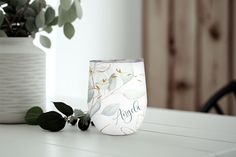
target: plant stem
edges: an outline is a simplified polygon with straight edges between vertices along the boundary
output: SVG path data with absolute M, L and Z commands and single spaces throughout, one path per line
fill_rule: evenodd
M 10 21 L 9 21 L 7 17 L 6 16 L 4 17 L 7 24 L 11 32 L 13 33 L 13 32 Z

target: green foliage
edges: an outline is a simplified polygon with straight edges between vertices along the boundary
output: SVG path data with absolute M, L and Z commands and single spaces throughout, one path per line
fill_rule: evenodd
M 35 24 L 35 19 L 33 17 L 29 17 L 29 19 L 28 17 L 25 23 L 25 26 L 28 31 L 33 32 L 35 31 L 35 33 L 38 29 Z
M 74 110 L 68 105 L 62 102 L 53 102 L 55 107 L 63 114 L 66 116 L 64 117 L 59 113 L 55 111 L 51 111 L 43 113 L 42 109 L 39 107 L 35 106 L 28 110 L 25 116 L 25 122 L 30 125 L 38 125 L 43 129 L 54 132 L 62 130 L 65 126 L 67 121 L 67 123 L 69 123 L 74 126 L 78 121 L 78 126 L 80 130 L 84 131 L 88 129 L 90 125 L 91 121 L 90 116 L 88 113 L 86 114 L 81 110 L 76 109 Z
M 72 24 L 76 19 L 82 17 L 82 10 L 80 4 L 80 0 L 60 0 L 60 4 L 58 8 L 54 8 L 58 10 L 58 15 L 56 15 L 56 11 L 52 7 L 47 4 L 45 0 L 0 0 L 0 37 L 30 37 L 28 36 L 35 37 L 36 33 L 44 31 L 50 34 L 53 30 L 52 26 L 56 26 L 63 27 L 63 31 L 65 36 L 70 39 L 74 36 L 75 30 Z M 44 47 L 49 48 L 51 47 L 51 42 L 49 38 L 45 36 L 40 36 L 40 42 Z
M 74 117 L 79 118 L 83 117 L 84 116 L 85 116 L 84 112 L 81 110 L 75 109 L 74 112 Z
M 38 119 L 38 122 L 41 128 L 54 132 L 62 130 L 65 126 L 66 122 L 64 118 L 58 113 L 54 111 L 49 111 L 51 112 L 47 112 L 40 115 Z
M 40 41 L 41 45 L 42 45 L 47 48 L 50 48 L 51 46 L 51 42 L 49 38 L 43 35 L 40 36 Z
M 71 116 L 73 113 L 73 109 L 69 106 L 62 102 L 53 102 L 56 108 L 62 113 L 66 116 Z
M 25 122 L 30 125 L 37 125 L 38 123 L 38 118 L 43 112 L 43 110 L 39 107 L 35 106 L 37 107 L 32 107 L 32 108 L 28 110 L 25 116 Z
M 44 27 L 44 31 L 48 32 L 46 33 L 51 33 L 53 29 L 51 28 L 53 27 L 49 26 L 45 28 Z
M 62 6 L 59 6 L 59 15 L 58 24 L 60 27 L 67 23 L 72 23 L 77 17 L 76 10 L 74 2 L 73 4 L 69 10 L 64 10 Z
M 88 129 L 91 121 L 91 119 L 89 115 L 89 114 L 84 115 L 86 116 L 81 117 L 79 121 L 78 126 L 82 131 L 84 131 Z
M 45 14 L 43 10 L 41 10 L 36 17 L 35 22 L 36 27 L 39 28 L 43 27 L 45 24 Z
M 80 1 L 79 0 L 75 0 L 75 3 L 74 1 L 76 10 L 77 16 L 80 20 L 82 17 L 82 9 L 80 3 Z
M 61 5 L 64 10 L 69 10 L 71 6 L 72 2 L 72 0 L 60 0 Z
M 66 23 L 64 26 L 64 30 L 63 28 L 65 36 L 69 39 L 70 39 L 74 36 L 75 30 L 72 24 L 70 23 Z
M 52 22 L 54 20 L 55 16 L 55 11 L 52 7 L 48 7 L 45 13 L 45 23 L 48 24 Z

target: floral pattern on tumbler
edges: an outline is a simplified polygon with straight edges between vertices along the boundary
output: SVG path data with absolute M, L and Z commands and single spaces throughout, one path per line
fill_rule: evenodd
M 146 84 L 145 79 L 144 64 L 142 59 L 135 60 L 103 60 L 105 61 L 96 60 L 90 61 L 89 76 L 88 99 L 88 103 L 89 111 L 91 118 L 97 129 L 101 132 L 105 134 L 116 135 L 125 135 L 133 133 L 139 128 L 144 118 L 146 110 L 147 104 Z

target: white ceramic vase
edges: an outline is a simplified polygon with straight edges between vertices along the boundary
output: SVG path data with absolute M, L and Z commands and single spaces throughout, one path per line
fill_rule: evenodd
M 0 123 L 24 123 L 24 117 L 27 110 L 33 106 L 40 106 L 44 109 L 45 105 L 45 53 L 34 45 L 31 38 L 0 38 Z
M 142 59 L 135 60 L 104 60 L 106 61 L 96 60 L 90 61 L 90 71 L 88 97 L 88 103 L 89 111 L 91 118 L 97 129 L 101 132 L 105 134 L 114 135 L 125 135 L 133 133 L 139 128 L 144 118 L 147 106 L 147 102 L 146 85 L 145 79 L 144 64 Z

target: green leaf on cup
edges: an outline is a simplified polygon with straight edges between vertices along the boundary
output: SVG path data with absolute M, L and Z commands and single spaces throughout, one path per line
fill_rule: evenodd
M 93 117 L 96 113 L 97 112 L 98 112 L 101 107 L 101 104 L 99 100 L 98 102 L 97 102 L 91 107 L 90 112 L 90 116 Z
M 73 114 L 73 110 L 70 106 L 65 104 L 66 103 L 60 102 L 53 102 L 56 108 L 62 113 L 67 116 L 67 117 L 72 115 Z
M 109 79 L 109 84 L 108 89 L 111 90 L 115 89 L 117 85 L 117 76 L 114 74 L 112 74 Z
M 65 36 L 69 39 L 70 39 L 74 36 L 75 30 L 72 24 L 70 23 L 66 23 L 64 26 L 64 30 L 63 28 Z
M 48 130 L 54 132 L 62 130 L 65 126 L 66 122 L 64 118 L 58 113 L 54 111 L 49 111 L 51 112 L 47 112 L 40 115 L 38 119 L 38 123 L 42 129 Z
M 91 100 L 93 99 L 94 94 L 94 90 L 93 89 L 89 89 L 88 92 L 88 103 L 92 101 Z
M 145 94 L 145 92 L 143 91 L 137 90 L 133 89 L 135 90 L 128 90 L 123 93 L 123 96 L 127 98 L 128 99 L 133 99 L 131 100 L 135 99 L 138 99 L 144 96 Z
M 31 108 L 27 111 L 27 112 L 25 116 L 25 122 L 30 125 L 38 125 L 38 118 L 43 112 L 43 111 L 40 107 L 36 106 Z
M 106 106 L 101 113 L 106 116 L 113 116 L 118 110 L 120 105 L 118 104 L 113 104 Z
M 40 36 L 40 41 L 41 45 L 42 45 L 47 48 L 50 48 L 51 46 L 51 42 L 49 38 L 43 35 Z

